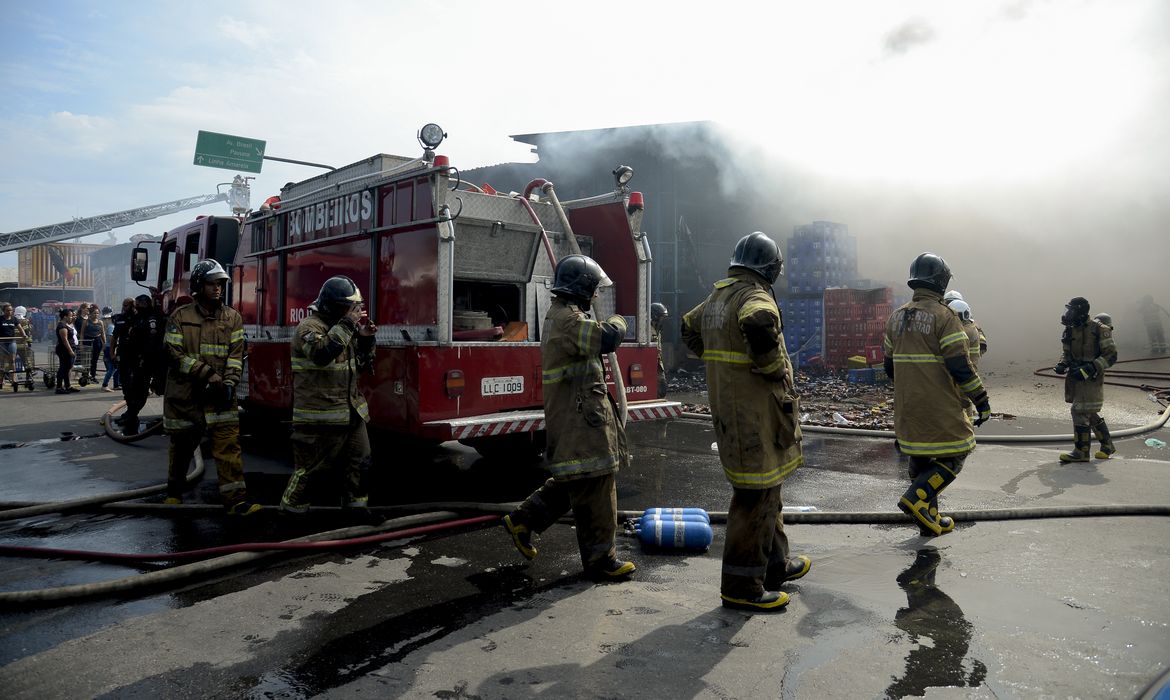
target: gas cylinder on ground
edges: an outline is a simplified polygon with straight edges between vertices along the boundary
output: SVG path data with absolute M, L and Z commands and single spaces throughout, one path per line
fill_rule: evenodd
M 642 518 L 653 517 L 664 520 L 679 519 L 688 519 L 688 517 L 709 523 L 710 519 L 709 514 L 704 509 L 695 507 L 678 507 L 674 508 L 659 507 L 645 509 Z
M 713 539 L 713 534 L 706 511 L 696 508 L 652 508 L 646 510 L 635 530 L 644 547 L 690 551 L 707 551 Z

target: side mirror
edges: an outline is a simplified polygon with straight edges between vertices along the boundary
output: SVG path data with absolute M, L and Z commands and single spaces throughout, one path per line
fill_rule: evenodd
M 141 247 L 137 247 L 132 250 L 131 269 L 131 279 L 136 282 L 142 282 L 147 280 L 148 272 L 148 253 L 147 249 Z

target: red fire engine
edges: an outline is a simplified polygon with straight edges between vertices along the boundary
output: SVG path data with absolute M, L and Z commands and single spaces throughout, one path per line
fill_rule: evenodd
M 626 316 L 631 330 L 616 356 L 630 421 L 667 419 L 680 414 L 680 403 L 657 399 L 657 348 L 649 340 L 651 257 L 648 241 L 639 229 L 644 209 L 641 193 L 628 191 L 629 168 L 616 170 L 614 191 L 561 204 L 551 183 L 536 179 L 521 193 L 503 194 L 463 182 L 429 136 L 442 130 L 424 128 L 419 137 L 426 150 L 418 159 L 381 154 L 301 182 L 289 184 L 247 218 L 204 217 L 164 234 L 157 291 L 167 311 L 186 299 L 189 271 L 197 260 L 213 257 L 230 268 L 232 304 L 244 317 L 247 341 L 246 380 L 238 390 L 244 410 L 273 414 L 291 413 L 290 336 L 327 278 L 342 274 L 355 280 L 365 295 L 370 317 L 379 327 L 375 371 L 360 383 L 370 405 L 371 427 L 432 443 L 458 439 L 484 453 L 539 448 L 543 440 L 540 340 L 556 260 L 578 249 L 597 260 L 614 282 L 594 303 L 597 318 L 619 313 Z M 136 278 L 145 278 L 145 249 L 135 249 Z

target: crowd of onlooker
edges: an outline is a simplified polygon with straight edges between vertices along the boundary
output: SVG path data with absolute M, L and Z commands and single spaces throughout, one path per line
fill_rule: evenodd
M 120 376 L 110 350 L 115 320 L 110 307 L 99 308 L 97 304 L 81 303 L 76 310 L 63 306 L 54 312 L 50 310 L 28 309 L 5 302 L 0 305 L 0 388 L 9 383 L 33 385 L 33 372 L 45 372 L 45 386 L 55 386 L 58 394 L 76 393 L 82 390 L 73 385 L 74 368 L 87 379 L 79 384 L 97 386 L 99 359 L 104 373 L 100 386 L 103 391 L 112 392 L 120 389 Z M 39 365 L 33 344 L 45 340 L 52 341 L 52 360 L 46 366 L 43 358 Z

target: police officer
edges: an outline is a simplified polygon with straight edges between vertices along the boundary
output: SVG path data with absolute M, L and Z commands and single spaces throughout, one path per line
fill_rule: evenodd
M 650 310 L 651 340 L 657 347 L 658 355 L 658 368 L 657 372 L 658 390 L 658 397 L 663 398 L 666 394 L 666 376 L 662 353 L 662 336 L 663 324 L 669 315 L 667 307 L 663 304 L 656 302 L 651 304 Z
M 555 265 L 553 299 L 544 321 L 545 331 L 541 340 L 544 406 L 547 439 L 546 458 L 551 477 L 503 520 L 516 548 L 529 560 L 538 554 L 531 540 L 532 533 L 542 533 L 570 508 L 574 515 L 580 557 L 587 576 L 596 580 L 623 580 L 636 570 L 635 564 L 616 558 L 616 471 L 630 463 L 625 432 L 605 383 L 602 356 L 617 349 L 628 330 L 623 316 L 615 315 L 600 323 L 587 315 L 599 287 L 613 284 L 597 262 L 587 256 L 576 254 L 564 257 Z
M 121 419 L 123 434 L 129 436 L 139 434 L 139 414 L 148 399 L 153 378 L 159 365 L 163 349 L 163 337 L 167 321 L 155 308 L 151 296 L 144 294 L 133 299 L 130 315 L 124 311 L 120 316 L 121 327 L 115 322 L 115 337 L 113 349 L 116 353 L 123 394 L 127 407 Z M 156 387 L 157 394 L 163 392 Z
M 358 376 L 373 369 L 376 328 L 362 312 L 362 296 L 355 283 L 348 277 L 335 276 L 324 283 L 308 317 L 298 325 L 291 343 L 291 364 L 293 375 L 293 446 L 294 470 L 282 498 L 280 508 L 283 513 L 306 513 L 310 504 L 305 492 L 309 478 L 334 466 L 343 468 L 345 483 L 345 507 L 354 521 L 365 524 L 379 524 L 383 519 L 369 511 L 367 493 L 361 479 L 370 466 L 371 452 L 366 426 L 369 418 L 367 403 L 358 390 Z
M 916 519 L 923 536 L 937 536 L 954 530 L 954 520 L 939 513 L 937 496 L 957 478 L 967 456 L 976 447 L 971 418 L 966 413 L 964 395 L 975 407 L 977 415 L 973 425 L 978 426 L 990 418 L 989 400 L 980 378 L 970 360 L 968 335 L 958 317 L 942 299 L 952 275 L 946 261 L 933 253 L 922 253 L 911 264 L 907 285 L 915 291 L 912 300 L 894 311 L 888 320 L 883 343 L 885 353 L 884 368 L 894 384 L 895 433 L 899 450 L 909 458 L 912 483 L 899 501 L 899 508 Z
M 716 282 L 709 297 L 682 317 L 682 338 L 690 350 L 705 361 L 711 409 L 723 472 L 734 490 L 728 514 L 721 580 L 722 606 L 753 611 L 777 611 L 789 602 L 789 595 L 779 589 L 784 582 L 805 576 L 812 564 L 807 556 L 789 557 L 789 543 L 783 527 L 781 485 L 803 462 L 798 403 L 791 364 L 783 340 L 781 316 L 771 288 L 783 270 L 783 259 L 776 243 L 763 232 L 754 232 L 738 240 L 726 278 Z
M 1071 404 L 1071 412 L 1074 428 L 1074 450 L 1070 453 L 1063 453 L 1058 457 L 1062 463 L 1089 461 L 1091 445 L 1090 431 L 1095 434 L 1100 443 L 1100 449 L 1094 456 L 1099 459 L 1108 459 L 1116 450 L 1106 423 L 1099 413 L 1103 405 L 1105 370 L 1117 361 L 1117 351 L 1110 326 L 1096 319 L 1089 319 L 1089 302 L 1083 297 L 1075 297 L 1068 302 L 1061 321 L 1064 326 L 1061 358 L 1053 370 L 1058 374 L 1065 375 L 1065 401 Z
M 226 285 L 229 278 L 223 267 L 212 258 L 196 262 L 190 273 L 190 292 L 195 301 L 178 307 L 168 319 L 164 341 L 171 362 L 166 383 L 164 407 L 164 427 L 170 438 L 168 481 L 166 504 L 180 504 L 188 464 L 205 433 L 210 436 L 212 454 L 216 462 L 220 492 L 224 507 L 229 515 L 247 515 L 260 511 L 261 505 L 248 502 L 239 442 L 239 424 L 235 391 L 241 378 L 244 347 L 244 333 L 240 314 L 225 304 Z
M 111 320 L 112 329 L 110 335 L 110 356 L 115 369 L 114 382 L 114 389 L 121 389 L 123 376 L 120 366 L 120 358 L 121 350 L 119 346 L 126 341 L 130 325 L 134 315 L 136 300 L 128 297 L 123 300 L 120 312 L 114 314 Z

